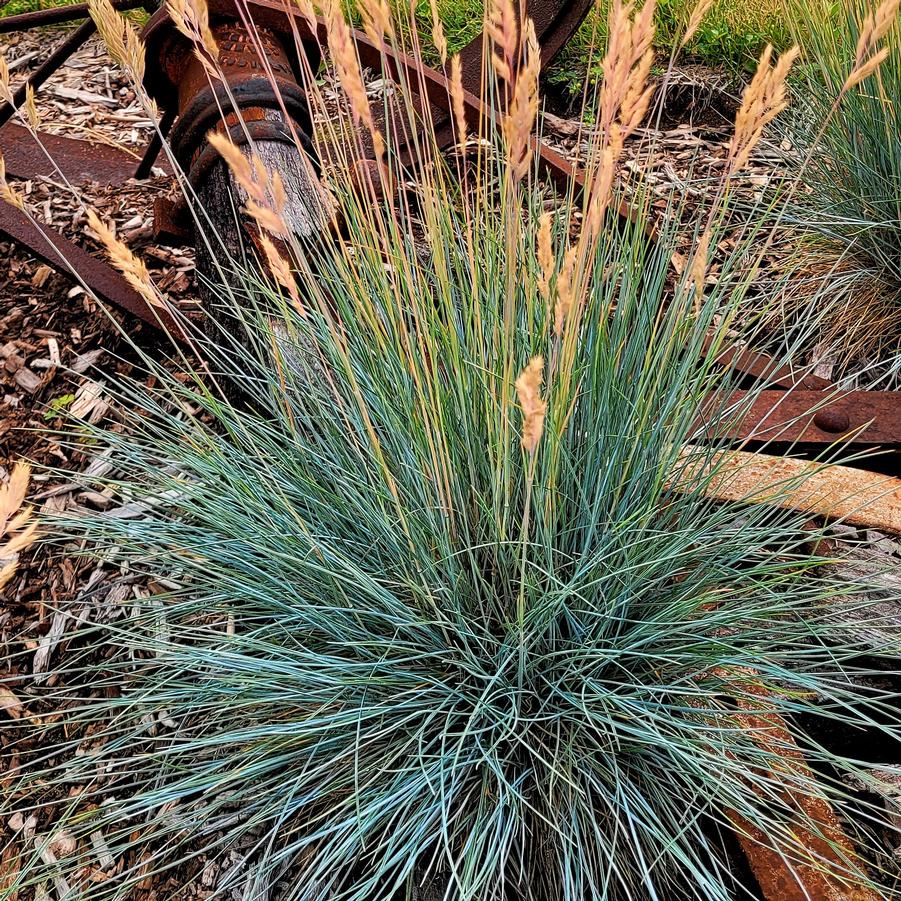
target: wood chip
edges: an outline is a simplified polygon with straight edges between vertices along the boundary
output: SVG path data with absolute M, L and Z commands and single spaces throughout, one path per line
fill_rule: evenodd
M 26 391 L 30 393 L 34 393 L 42 386 L 42 378 L 26 367 L 22 367 L 16 371 L 14 378 L 17 384 Z

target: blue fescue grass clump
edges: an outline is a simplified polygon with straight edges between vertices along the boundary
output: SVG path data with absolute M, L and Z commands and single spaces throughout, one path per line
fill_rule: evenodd
M 547 430 L 532 482 L 512 413 L 499 404 L 504 379 L 548 341 L 547 321 L 532 289 L 534 253 L 525 240 L 508 260 L 490 211 L 466 246 L 467 223 L 448 204 L 427 260 L 410 244 L 397 264 L 410 266 L 416 288 L 399 306 L 376 248 L 351 218 L 355 255 L 329 254 L 315 262 L 345 330 L 338 339 L 322 314 L 292 315 L 248 275 L 244 318 L 260 349 L 286 346 L 267 322 L 289 330 L 291 347 L 315 347 L 327 380 L 288 365 L 282 353 L 222 353 L 217 362 L 255 401 L 232 405 L 199 375 L 186 385 L 153 366 L 162 387 L 149 393 L 137 382 L 119 385 L 124 433 L 95 433 L 122 474 L 108 483 L 144 516 L 90 515 L 60 524 L 64 535 L 158 580 L 157 593 L 89 640 L 117 648 L 100 677 L 116 690 L 66 713 L 70 729 L 93 725 L 93 751 L 39 776 L 58 785 L 85 784 L 69 828 L 81 837 L 100 829 L 116 856 L 132 851 L 133 868 L 91 891 L 106 899 L 151 867 L 183 866 L 198 849 L 239 848 L 246 862 L 224 885 L 269 885 L 288 867 L 288 898 L 383 899 L 436 879 L 449 898 L 742 898 L 716 829 L 752 822 L 800 863 L 795 833 L 804 816 L 784 792 L 843 800 L 838 777 L 859 765 L 812 744 L 807 757 L 834 774 L 835 782 L 782 766 L 785 748 L 765 742 L 733 718 L 736 708 L 765 709 L 788 717 L 813 712 L 839 723 L 896 722 L 885 699 L 855 691 L 848 678 L 867 670 L 846 638 L 836 647 L 835 607 L 845 589 L 816 574 L 801 516 L 717 505 L 704 497 L 704 476 L 679 493 L 671 488 L 702 397 L 723 383 L 701 350 L 702 335 L 742 282 L 714 291 L 695 317 L 686 299 L 664 302 L 670 246 L 665 236 L 652 250 L 632 232 L 601 243 L 573 371 L 574 399 Z M 511 265 L 520 274 L 511 345 L 505 344 L 503 289 Z M 861 878 L 857 861 L 848 856 L 848 879 Z M 251 298 L 271 317 L 247 315 Z M 522 521 L 531 483 L 531 527 Z M 344 212 L 365 217 L 349 200 Z
M 38 854 L 18 858 L 17 888 L 61 875 L 94 899 L 123 899 L 147 874 L 169 871 L 187 880 L 196 862 L 220 855 L 219 896 L 357 901 L 409 898 L 479 901 L 685 898 L 725 901 L 751 893 L 725 847 L 724 831 L 776 846 L 790 870 L 823 869 L 852 887 L 879 878 L 810 811 L 827 799 L 842 813 L 850 807 L 842 779 L 867 768 L 802 734 L 797 724 L 805 714 L 898 737 L 898 716 L 886 694 L 858 687 L 872 645 L 836 625 L 836 607 L 862 605 L 818 568 L 806 516 L 760 504 L 717 504 L 707 489 L 723 476 L 722 435 L 743 410 L 724 407 L 732 379 L 711 361 L 737 326 L 769 311 L 754 282 L 764 213 L 754 214 L 707 280 L 702 251 L 678 277 L 671 263 L 685 227 L 716 249 L 723 209 L 707 209 L 697 225 L 674 197 L 653 243 L 645 232 L 651 203 L 636 198 L 636 222 L 618 222 L 605 177 L 631 90 L 600 105 L 586 173 L 587 197 L 550 195 L 517 147 L 530 121 L 480 122 L 469 156 L 444 157 L 423 132 L 414 183 L 388 151 L 376 185 L 350 177 L 344 159 L 323 160 L 344 236 L 313 242 L 288 235 L 258 271 L 232 263 L 220 289 L 225 329 L 196 341 L 202 364 L 182 359 L 180 373 L 144 355 L 145 372 L 112 382 L 116 427 L 77 426 L 68 440 L 87 441 L 113 468 L 89 484 L 112 490 L 114 508 L 55 519 L 55 541 L 148 577 L 148 589 L 105 625 L 82 631 L 78 650 L 60 660 L 47 696 L 61 719 L 44 724 L 56 745 L 16 774 L 9 809 L 53 803 L 53 829 L 65 831 L 74 850 L 54 865 Z M 101 880 L 89 879 L 98 834 L 120 866 Z M 283 253 L 289 254 L 296 281 L 262 276 Z M 805 836 L 834 843 L 832 859 L 810 859 Z M 642 22 L 620 9 L 620 26 L 638 46 Z M 341 27 L 330 19 L 335 56 L 340 57 Z M 640 51 L 625 73 L 645 72 Z M 792 755 L 802 739 L 809 767 Z M 409 84 L 398 89 L 412 116 Z

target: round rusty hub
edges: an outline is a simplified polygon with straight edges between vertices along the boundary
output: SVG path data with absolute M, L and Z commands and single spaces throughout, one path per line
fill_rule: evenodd
M 247 29 L 242 26 L 242 17 L 247 15 L 247 7 L 232 0 L 209 0 L 210 27 L 220 48 L 219 63 L 230 82 L 272 73 L 277 81 L 299 83 L 301 76 L 301 66 L 289 15 L 253 8 L 252 15 L 254 38 L 250 39 Z M 148 58 L 159 64 L 148 67 L 144 82 L 147 92 L 165 109 L 184 108 L 197 93 L 208 84 L 206 76 L 196 62 L 193 48 L 189 40 L 179 33 L 164 7 L 151 17 L 142 32 Z M 319 44 L 312 40 L 303 42 L 303 52 L 314 71 L 320 60 Z M 268 68 L 263 67 L 260 57 L 261 50 L 266 54 Z

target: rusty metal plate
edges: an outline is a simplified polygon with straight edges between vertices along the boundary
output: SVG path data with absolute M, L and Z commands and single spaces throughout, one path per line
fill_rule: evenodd
M 780 799 L 788 809 L 798 811 L 798 822 L 792 827 L 795 847 L 785 849 L 759 828 L 733 811 L 725 812 L 736 828 L 736 834 L 766 901 L 880 901 L 881 895 L 867 886 L 866 869 L 824 793 L 813 791 L 795 791 L 786 787 Z M 816 778 L 789 730 L 785 720 L 773 707 L 770 693 L 753 671 L 736 669 L 716 673 L 727 680 L 741 686 L 734 699 L 739 710 L 727 718 L 751 737 L 753 741 L 773 759 L 773 765 L 769 774 L 773 780 L 790 786 L 793 781 L 812 786 L 816 784 Z
M 60 170 L 67 179 L 76 183 L 88 180 L 106 184 L 120 184 L 134 177 L 140 156 L 112 146 L 64 137 L 43 132 L 38 133 L 39 141 L 25 128 L 14 123 L 8 123 L 0 129 L 0 150 L 5 160 L 8 174 L 23 179 L 45 176 L 56 177 Z M 172 169 L 164 158 L 157 163 L 168 174 Z
M 788 391 L 768 390 L 756 392 L 742 421 L 726 434 L 738 440 L 745 440 L 826 445 L 838 443 L 854 446 L 901 448 L 901 392 L 869 390 L 844 393 L 804 389 L 793 389 Z M 728 402 L 740 406 L 747 402 L 749 391 L 735 391 Z
M 700 484 L 705 495 L 719 501 L 743 504 L 764 504 L 834 520 L 838 519 L 858 527 L 870 528 L 901 535 L 901 479 L 850 467 L 764 454 L 729 450 L 712 453 L 688 445 L 681 454 L 686 466 L 668 484 L 672 490 L 695 491 Z

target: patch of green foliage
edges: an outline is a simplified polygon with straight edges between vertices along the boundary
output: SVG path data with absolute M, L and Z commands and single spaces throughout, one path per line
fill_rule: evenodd
M 53 399 L 48 403 L 47 408 L 43 415 L 44 421 L 50 421 L 62 415 L 75 399 L 75 394 L 65 394 Z
M 0 18 L 34 11 L 53 8 L 70 5 L 80 0 L 11 0 L 0 12 Z

